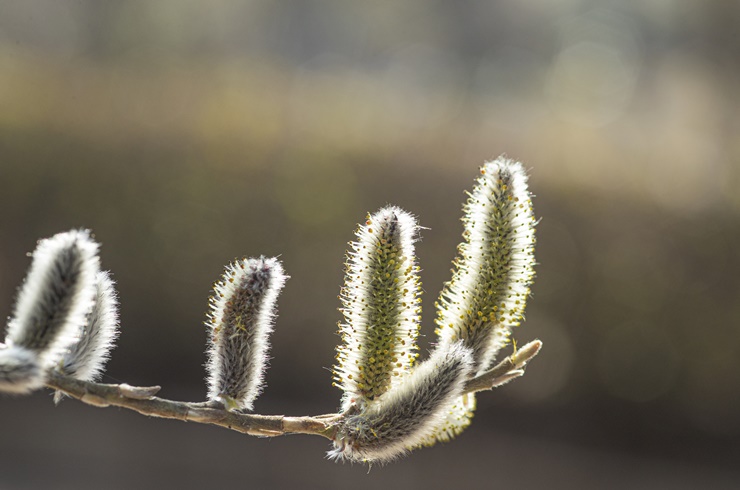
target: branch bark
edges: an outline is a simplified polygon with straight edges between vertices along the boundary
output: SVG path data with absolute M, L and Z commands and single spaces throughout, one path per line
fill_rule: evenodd
M 160 387 L 132 387 L 128 385 L 105 384 L 82 381 L 53 371 L 47 380 L 46 385 L 90 405 L 101 407 L 115 406 L 129 409 L 149 416 L 216 425 L 250 435 L 262 437 L 273 437 L 288 434 L 308 434 L 319 435 L 329 439 L 333 438 L 336 422 L 341 415 L 335 414 L 314 417 L 290 417 L 279 415 L 261 415 L 230 412 L 207 403 L 193 403 L 173 401 L 154 396 Z
M 217 402 L 184 402 L 168 400 L 155 396 L 161 387 L 136 387 L 125 384 L 106 384 L 82 381 L 54 371 L 48 374 L 46 386 L 64 393 L 87 404 L 98 407 L 115 406 L 132 410 L 144 415 L 215 425 L 253 436 L 264 437 L 273 437 L 290 434 L 305 434 L 318 435 L 333 441 L 339 426 L 345 415 L 341 413 L 312 416 L 297 416 L 246 414 L 224 410 Z M 522 375 L 524 365 L 537 354 L 542 344 L 537 340 L 525 345 L 490 370 L 468 381 L 465 386 L 465 393 L 489 390 Z

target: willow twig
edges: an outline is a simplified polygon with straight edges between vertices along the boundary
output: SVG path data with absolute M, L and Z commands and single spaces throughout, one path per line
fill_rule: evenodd
M 489 390 L 503 384 L 524 374 L 524 368 L 528 361 L 537 355 L 542 346 L 542 341 L 536 340 L 528 343 L 514 352 L 511 356 L 507 357 L 492 369 L 468 381 L 464 388 L 467 393 Z
M 49 373 L 46 386 L 64 393 L 87 404 L 98 407 L 115 406 L 132 410 L 141 414 L 150 416 L 215 425 L 246 434 L 261 437 L 273 437 L 291 434 L 303 434 L 318 435 L 333 441 L 338 427 L 346 415 L 341 413 L 312 416 L 297 416 L 247 414 L 225 410 L 218 402 L 185 402 L 168 400 L 154 396 L 160 391 L 160 386 L 144 387 L 137 387 L 126 384 L 107 384 L 84 381 L 54 371 Z M 523 366 L 538 353 L 541 346 L 541 341 L 533 341 L 518 350 L 489 371 L 467 382 L 464 389 L 466 393 L 488 390 L 505 383 L 523 374 Z
M 210 403 L 192 403 L 168 400 L 154 396 L 160 387 L 135 387 L 127 385 L 105 384 L 77 380 L 57 372 L 51 372 L 46 382 L 47 387 L 58 390 L 87 404 L 99 407 L 115 406 L 132 410 L 145 415 L 156 417 L 216 425 L 250 435 L 262 437 L 272 437 L 289 434 L 308 434 L 319 435 L 331 440 L 335 431 L 335 426 L 341 415 L 331 414 L 315 417 L 304 416 L 300 417 L 291 417 L 280 415 L 263 415 L 232 412 L 214 406 Z

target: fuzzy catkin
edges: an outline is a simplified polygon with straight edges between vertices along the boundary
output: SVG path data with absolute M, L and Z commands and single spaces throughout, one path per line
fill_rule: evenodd
M 254 401 L 261 391 L 268 358 L 269 338 L 272 328 L 277 298 L 287 278 L 279 261 L 275 258 L 241 259 L 229 265 L 219 282 L 214 286 L 214 294 L 210 299 L 211 310 L 207 324 L 209 331 L 209 341 L 207 366 L 208 378 L 208 396 L 210 400 L 219 401 L 228 409 L 252 410 Z
M 460 341 L 473 350 L 475 373 L 480 374 L 491 367 L 497 353 L 507 342 L 512 328 L 521 324 L 534 274 L 535 221 L 526 175 L 520 163 L 501 157 L 483 166 L 475 187 L 464 207 L 464 242 L 460 245 L 458 257 L 455 261 L 452 280 L 446 284 L 437 303 L 437 332 L 440 345 Z
M 32 255 L 32 264 L 20 290 L 5 340 L 8 347 L 1 361 L 6 380 L 28 379 L 28 384 L 16 388 L 22 392 L 38 388 L 43 382 L 43 376 L 29 375 L 38 371 L 31 366 L 35 363 L 40 373 L 56 367 L 67 350 L 76 340 L 86 321 L 86 317 L 92 306 L 95 292 L 95 276 L 99 269 L 98 244 L 92 240 L 88 230 L 72 230 L 40 241 Z M 15 378 L 11 373 L 13 368 L 23 375 Z
M 363 404 L 379 397 L 398 383 L 402 376 L 409 372 L 418 354 L 416 343 L 420 321 L 420 285 L 414 249 L 419 227 L 413 216 L 397 207 L 388 206 L 369 216 L 356 232 L 357 241 L 351 243 L 351 250 L 347 255 L 345 284 L 341 291 L 344 321 L 339 326 L 343 341 L 337 350 L 337 364 L 334 369 L 334 381 L 344 392 L 343 406 L 345 410 L 355 403 Z
M 115 341 L 118 335 L 118 302 L 114 284 L 107 271 L 99 271 L 96 275 L 95 292 L 93 306 L 88 314 L 86 323 L 79 333 L 79 338 L 66 352 L 59 368 L 60 372 L 84 381 L 95 381 L 99 379 L 110 356 L 110 352 L 115 345 Z M 61 393 L 57 392 L 54 397 L 57 403 L 61 398 Z
M 35 353 L 21 347 L 13 346 L 0 349 L 0 392 L 19 394 L 24 394 L 43 387 L 45 378 L 43 371 L 38 363 L 38 359 Z
M 464 239 L 454 264 L 452 280 L 446 284 L 437 303 L 438 344 L 445 346 L 461 340 L 473 350 L 475 374 L 480 374 L 491 368 L 498 352 L 508 341 L 512 328 L 520 325 L 534 276 L 535 221 L 526 175 L 520 163 L 500 157 L 483 165 L 476 185 L 464 207 Z M 447 441 L 459 434 L 470 424 L 475 408 L 475 394 L 471 393 L 459 399 L 444 421 L 423 444 L 431 445 L 438 441 Z
M 385 463 L 403 455 L 428 441 L 443 422 L 462 392 L 472 366 L 472 352 L 460 343 L 434 350 L 429 358 L 419 365 L 397 385 L 377 399 L 362 407 L 359 413 L 348 416 L 340 428 L 334 442 L 334 449 L 328 453 L 331 458 L 370 463 Z
M 476 408 L 476 398 L 474 393 L 466 393 L 458 398 L 440 421 L 429 434 L 429 435 L 420 442 L 420 446 L 432 446 L 439 442 L 448 442 L 457 436 L 462 432 L 471 424 L 473 415 Z

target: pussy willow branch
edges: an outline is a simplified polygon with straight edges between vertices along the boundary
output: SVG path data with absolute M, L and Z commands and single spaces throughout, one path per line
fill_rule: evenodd
M 199 403 L 172 401 L 154 396 L 161 387 L 135 387 L 125 384 L 106 384 L 83 381 L 55 372 L 50 372 L 46 381 L 46 386 L 64 393 L 87 404 L 98 407 L 115 406 L 132 410 L 149 416 L 216 425 L 250 435 L 261 437 L 272 437 L 290 434 L 306 434 L 319 435 L 332 441 L 344 414 L 328 414 L 316 416 L 295 416 L 247 414 L 228 411 L 211 402 Z M 464 392 L 469 393 L 491 389 L 523 374 L 523 366 L 538 353 L 541 346 L 541 341 L 533 341 L 518 350 L 490 370 L 466 383 Z

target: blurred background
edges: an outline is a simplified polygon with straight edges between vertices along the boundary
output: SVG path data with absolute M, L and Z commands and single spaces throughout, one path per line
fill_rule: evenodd
M 504 153 L 528 167 L 538 218 L 537 276 L 525 323 L 514 333 L 519 342 L 542 338 L 545 347 L 523 378 L 480 398 L 474 425 L 454 442 L 419 451 L 384 468 L 336 464 L 325 459 L 326 440 L 301 435 L 262 441 L 214 427 L 151 419 L 120 409 L 97 409 L 69 400 L 54 409 L 49 392 L 0 400 L 0 489 L 232 488 L 485 488 L 737 488 L 740 484 L 740 192 L 740 3 L 731 2 L 581 0 L 344 2 L 298 0 L 116 2 L 33 0 L 0 0 L 0 314 L 8 316 L 37 239 L 71 228 L 90 227 L 101 243 L 103 266 L 113 272 L 121 297 L 122 334 L 103 381 L 162 386 L 163 397 L 195 401 L 204 399 L 205 314 L 210 287 L 230 259 L 246 255 L 280 255 L 291 278 L 281 297 L 266 390 L 255 406 L 258 413 L 315 414 L 335 411 L 341 394 L 330 383 L 344 254 L 355 226 L 368 212 L 392 202 L 416 214 L 425 229 L 418 248 L 425 294 L 423 353 L 433 339 L 433 306 L 461 238 L 461 205 L 481 163 Z

